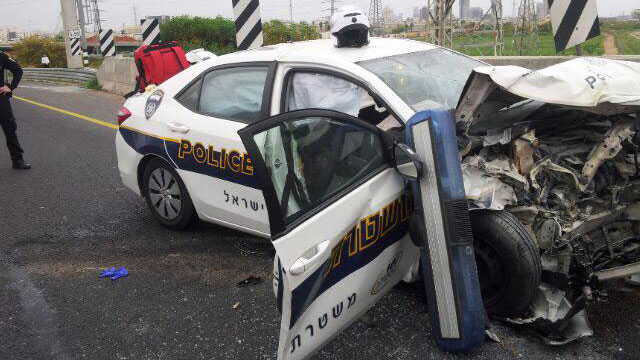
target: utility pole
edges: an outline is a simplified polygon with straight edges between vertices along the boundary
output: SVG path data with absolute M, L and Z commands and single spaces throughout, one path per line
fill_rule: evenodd
M 102 30 L 101 23 L 100 8 L 99 10 L 98 0 L 90 0 L 92 5 L 93 20 L 94 28 L 94 32 L 97 40 L 99 43 L 99 35 Z M 100 52 L 98 46 L 94 46 L 94 53 L 97 54 Z
M 134 26 L 139 26 L 138 18 L 137 13 L 137 9 L 135 5 L 133 5 L 133 10 L 134 22 Z
M 330 5 L 328 9 L 324 9 L 323 11 L 329 11 L 330 14 L 328 18 L 329 20 L 330 21 L 336 11 L 336 3 L 338 3 L 341 1 L 339 0 L 322 0 L 321 3 Z
M 72 53 L 72 41 L 79 37 L 80 30 L 78 27 L 77 5 L 75 0 L 60 0 L 63 25 L 63 35 L 65 40 L 65 44 L 67 59 L 67 67 L 74 69 L 83 67 L 82 53 Z
M 290 2 L 290 22 L 293 23 L 293 8 L 292 4 L 293 0 L 288 1 Z
M 86 32 L 85 29 L 85 25 L 87 25 L 85 18 L 85 9 L 84 0 L 76 0 L 76 4 L 81 34 L 82 48 L 85 52 L 87 48 Z
M 102 19 L 101 21 L 100 9 L 98 4 L 98 0 L 90 0 L 92 1 L 93 9 L 93 16 L 94 30 L 98 33 L 102 30 L 101 23 Z

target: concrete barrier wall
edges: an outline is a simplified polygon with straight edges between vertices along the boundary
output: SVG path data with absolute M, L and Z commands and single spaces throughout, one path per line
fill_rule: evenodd
M 121 95 L 131 92 L 135 87 L 135 79 L 137 75 L 137 71 L 133 58 L 117 57 L 105 58 L 103 63 L 97 74 L 98 80 L 104 90 Z M 477 57 L 481 60 L 495 66 L 514 65 L 537 70 L 569 60 L 576 57 L 558 56 L 523 56 L 521 57 Z M 640 55 L 623 55 L 619 56 L 606 56 L 606 58 L 629 61 L 640 62 Z
M 100 68 L 97 73 L 97 77 L 100 84 L 104 90 L 115 94 L 124 95 L 134 90 L 136 84 L 135 80 L 137 75 L 134 59 L 129 57 L 121 57 L 118 56 L 114 57 L 105 58 Z

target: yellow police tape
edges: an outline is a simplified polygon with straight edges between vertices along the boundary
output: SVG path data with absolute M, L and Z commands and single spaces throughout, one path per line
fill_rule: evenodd
M 118 129 L 118 125 L 86 116 L 61 109 L 48 105 L 44 104 L 28 99 L 16 96 L 13 96 L 13 98 L 28 103 L 47 109 L 67 115 L 81 119 L 92 123 L 113 129 Z

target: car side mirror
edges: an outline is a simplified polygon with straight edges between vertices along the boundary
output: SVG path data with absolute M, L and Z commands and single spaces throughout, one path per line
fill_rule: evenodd
M 396 143 L 394 146 L 394 165 L 399 174 L 409 181 L 415 181 L 421 178 L 422 174 L 423 164 L 417 157 L 414 151 L 408 145 L 401 143 Z

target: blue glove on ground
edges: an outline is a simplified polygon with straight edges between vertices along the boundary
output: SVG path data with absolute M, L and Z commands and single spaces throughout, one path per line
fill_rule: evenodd
M 101 274 L 100 272 L 99 278 L 108 277 L 112 279 L 113 280 L 115 280 L 119 278 L 128 276 L 129 272 L 127 271 L 125 267 L 121 266 L 117 269 L 115 268 L 111 268 L 105 269 Z

